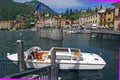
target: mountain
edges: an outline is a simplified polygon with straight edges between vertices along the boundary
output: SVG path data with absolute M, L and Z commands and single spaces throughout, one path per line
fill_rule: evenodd
M 16 20 L 16 22 L 19 22 L 24 21 L 25 23 L 25 27 L 28 28 L 30 27 L 30 22 L 34 22 L 32 21 L 36 22 L 37 20 L 34 15 L 35 10 L 37 5 L 38 5 L 39 2 L 36 0 L 28 2 L 23 3 L 19 3 L 15 2 L 12 0 L 0 0 L 0 20 Z M 50 15 L 46 17 L 46 18 L 49 17 L 50 17 L 56 14 L 55 12 L 46 5 L 42 3 L 42 10 L 40 10 L 40 13 L 45 19 L 44 15 L 45 16 L 47 14 L 48 14 Z
M 31 14 L 34 10 L 26 5 L 22 3 L 18 3 L 14 2 L 11 0 L 0 0 L 0 20 L 12 20 L 16 19 L 16 16 L 19 15 L 23 16 L 29 14 Z
M 56 14 L 58 14 L 46 5 L 43 3 L 42 4 L 42 9 L 40 11 L 41 14 L 44 15 L 49 13 L 51 16 Z M 35 9 L 39 3 L 40 2 L 36 0 L 32 0 L 34 1 L 26 2 L 24 3 L 29 6 L 34 8 Z
M 20 3 L 15 2 L 12 0 L 0 0 L 0 20 L 14 20 L 19 17 L 16 17 L 19 15 L 20 16 L 27 22 L 29 22 L 29 19 L 34 20 L 35 18 L 33 14 L 35 10 L 35 9 L 39 2 L 36 0 L 30 2 Z M 43 3 L 43 8 L 46 10 L 43 10 L 39 13 L 45 13 L 42 15 L 49 13 L 51 15 L 57 14 L 54 12 L 54 11 L 44 4 Z

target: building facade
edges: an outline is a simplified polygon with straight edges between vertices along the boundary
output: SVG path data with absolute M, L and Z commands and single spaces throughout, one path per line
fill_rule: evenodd
M 99 17 L 99 13 L 97 12 L 84 16 L 80 17 L 79 20 L 79 25 L 83 26 L 87 28 L 93 27 L 92 26 L 92 24 L 96 24 L 96 26 L 97 26 L 101 25 L 99 24 L 100 20 Z
M 105 27 L 108 28 L 113 28 L 114 26 L 114 19 L 115 13 L 115 9 L 112 9 L 110 8 L 106 10 L 106 23 Z
M 15 22 L 13 21 L 0 21 L 0 29 L 9 30 L 14 28 L 15 26 Z
M 85 16 L 81 16 L 79 19 L 79 24 L 86 27 L 90 27 L 88 28 L 92 27 L 93 24 L 100 28 L 113 28 L 114 27 L 114 23 L 115 9 L 110 8 L 106 9 L 107 8 L 103 7 L 97 12 L 95 12 Z
M 115 10 L 114 23 L 114 30 L 120 30 L 120 2 L 113 3 L 114 7 L 115 5 Z

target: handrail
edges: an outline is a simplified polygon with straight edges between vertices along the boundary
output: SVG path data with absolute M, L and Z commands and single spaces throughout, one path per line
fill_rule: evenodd
M 6 76 L 8 78 L 25 78 L 30 75 L 34 75 L 33 76 L 36 74 L 39 75 L 33 78 L 35 78 L 43 76 L 44 76 L 46 73 L 47 75 L 45 75 L 50 77 L 50 75 L 47 74 L 52 74 L 51 73 L 51 71 L 52 71 L 56 70 L 57 72 L 58 68 L 57 64 L 53 65 L 52 65 L 40 68 L 36 69 L 29 70 L 25 71 L 19 73 Z M 53 68 L 52 69 L 52 67 L 53 67 Z M 31 78 L 31 77 L 30 76 L 30 78 Z

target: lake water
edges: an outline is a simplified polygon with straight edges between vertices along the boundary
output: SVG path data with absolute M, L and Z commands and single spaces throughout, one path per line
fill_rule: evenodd
M 7 60 L 6 56 L 8 52 L 11 53 L 15 53 L 17 49 L 16 48 L 16 40 L 20 39 L 20 33 L 22 33 L 22 38 L 24 41 L 24 50 L 26 50 L 31 47 L 34 46 L 40 46 L 43 50 L 47 49 L 48 50 L 52 47 L 66 47 L 79 48 L 82 50 L 80 51 L 88 52 L 92 52 L 97 54 L 102 53 L 101 57 L 102 56 L 103 57 L 107 64 L 102 70 L 98 70 L 92 71 L 94 70 L 86 71 L 87 70 L 81 71 L 77 70 L 73 71 L 67 70 L 63 71 L 59 71 L 59 77 L 63 78 L 61 79 L 64 80 L 117 80 L 118 78 L 118 53 L 119 43 L 118 41 L 114 41 L 102 39 L 90 38 L 90 34 L 81 34 L 83 33 L 77 34 L 64 34 L 64 38 L 63 41 L 52 41 L 54 40 L 40 38 L 38 32 L 32 31 L 6 31 L 4 32 L 0 32 L 0 60 Z M 10 68 L 13 69 L 15 68 Z

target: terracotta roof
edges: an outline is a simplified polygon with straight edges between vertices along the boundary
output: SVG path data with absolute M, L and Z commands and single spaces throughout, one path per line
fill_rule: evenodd
M 59 19 L 62 21 L 66 21 L 66 19 Z
M 13 23 L 15 21 L 10 20 L 8 21 L 0 21 L 0 23 Z
M 54 16 L 51 18 L 61 18 L 58 16 Z
M 20 23 L 16 23 L 18 24 L 16 25 L 23 26 L 26 24 L 24 22 Z

